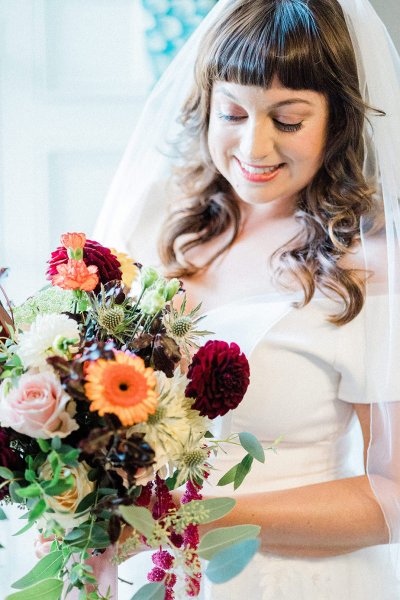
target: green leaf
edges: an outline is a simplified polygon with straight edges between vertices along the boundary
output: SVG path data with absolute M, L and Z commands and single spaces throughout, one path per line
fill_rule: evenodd
M 21 499 L 17 494 L 17 493 L 21 486 L 20 486 L 19 482 L 15 481 L 14 481 L 10 483 L 9 488 L 9 493 L 11 498 L 14 503 L 21 503 Z
M 207 431 L 204 435 L 205 438 L 213 439 L 214 437 L 214 435 L 209 431 Z
M 90 546 L 97 548 L 102 548 L 110 546 L 110 539 L 108 533 L 100 526 L 95 524 L 92 528 L 90 539 Z
M 0 520 L 7 520 L 7 516 L 3 509 L 0 506 Z
M 149 583 L 140 588 L 130 600 L 164 600 L 165 594 L 165 588 L 164 584 L 160 583 Z
M 97 491 L 95 490 L 86 495 L 77 506 L 76 513 L 80 513 L 85 511 L 91 507 L 92 506 L 97 495 Z
M 56 551 L 50 553 L 42 558 L 26 575 L 11 585 L 14 589 L 23 589 L 43 580 L 57 575 L 61 568 L 64 560 L 62 551 Z
M 12 535 L 15 536 L 21 535 L 27 531 L 34 525 L 35 521 L 34 520 L 30 520 L 25 526 L 15 533 Z
M 61 445 L 61 440 L 59 436 L 54 436 L 56 437 L 52 438 L 51 444 L 51 448 L 54 450 L 60 450 L 62 443 Z
M 47 453 L 49 452 L 51 447 L 47 440 L 45 440 L 40 438 L 36 440 L 42 452 Z
M 31 506 L 28 514 L 28 518 L 29 522 L 33 522 L 37 520 L 46 510 L 47 506 L 45 501 L 44 499 L 40 499 L 32 506 Z
M 5 467 L 0 467 L 0 477 L 6 479 L 6 480 L 13 479 L 14 475 L 12 471 L 9 469 Z
M 239 435 L 239 439 L 242 446 L 248 453 L 248 454 L 261 463 L 265 463 L 265 453 L 263 448 L 257 438 L 252 433 L 246 432 L 240 432 Z
M 42 483 L 42 486 L 45 491 L 47 495 L 53 496 L 62 494 L 70 489 L 75 485 L 75 481 L 72 475 L 71 475 L 62 480 L 54 481 L 52 480 Z
M 214 498 L 206 500 L 194 500 L 186 504 L 182 504 L 177 514 L 179 516 L 184 517 L 194 523 L 200 524 L 204 524 L 212 522 L 221 518 L 230 512 L 236 504 L 235 499 L 224 497 L 222 498 Z
M 42 493 L 41 487 L 36 483 L 35 483 L 23 488 L 19 488 L 16 492 L 19 497 L 23 498 L 32 498 L 40 496 Z
M 60 600 L 63 587 L 63 580 L 52 578 L 41 581 L 38 583 L 21 591 L 12 594 L 6 597 L 5 600 Z
M 151 514 L 149 510 L 143 507 L 133 506 L 120 506 L 120 512 L 125 521 L 135 529 L 147 538 L 151 536 L 156 523 Z
M 73 542 L 82 538 L 85 536 L 85 531 L 81 529 L 77 528 L 75 528 L 65 535 L 64 540 L 65 542 L 70 543 L 68 542 Z
M 205 534 L 202 538 L 197 551 L 201 558 L 208 560 L 212 559 L 214 555 L 222 550 L 242 541 L 255 538 L 259 535 L 261 528 L 255 525 L 240 525 L 236 526 L 215 529 Z
M 174 490 L 176 485 L 179 474 L 179 470 L 176 470 L 173 475 L 165 480 L 165 482 L 167 486 L 170 491 Z
M 237 575 L 245 568 L 259 548 L 260 543 L 258 539 L 250 539 L 238 543 L 215 554 L 209 563 L 205 572 L 206 575 L 211 582 L 216 584 L 223 583 L 228 581 Z
M 248 453 L 238 465 L 236 474 L 234 482 L 234 489 L 236 490 L 241 484 L 246 476 L 250 471 L 253 462 L 253 458 Z
M 237 464 L 236 464 L 224 474 L 224 476 L 219 480 L 217 484 L 218 486 L 222 486 L 227 485 L 233 482 L 236 476 L 236 473 L 239 465 Z
M 29 482 L 33 483 L 36 479 L 36 475 L 35 472 L 31 469 L 26 469 L 24 475 L 25 479 Z

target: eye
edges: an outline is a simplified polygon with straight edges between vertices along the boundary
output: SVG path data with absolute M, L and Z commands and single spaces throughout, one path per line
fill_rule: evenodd
M 217 114 L 218 118 L 227 121 L 239 121 L 247 117 L 244 116 L 240 116 L 224 114 L 225 113 L 218 112 Z
M 290 124 L 282 122 L 276 119 L 273 119 L 274 122 L 277 128 L 285 132 L 294 132 L 300 130 L 302 126 L 302 122 L 301 122 L 294 124 Z

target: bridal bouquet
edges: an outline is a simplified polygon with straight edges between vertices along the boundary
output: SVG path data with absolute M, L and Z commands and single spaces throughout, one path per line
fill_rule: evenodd
M 247 525 L 211 530 L 200 539 L 198 526 L 219 519 L 232 509 L 235 501 L 229 498 L 202 499 L 202 487 L 212 468 L 209 456 L 217 453 L 223 442 L 239 443 L 246 449 L 245 459 L 222 477 L 219 484 L 233 483 L 236 489 L 248 472 L 254 459 L 264 462 L 264 450 L 251 433 L 232 434 L 226 440 L 216 439 L 210 431 L 213 420 L 238 406 L 249 384 L 249 363 L 236 344 L 212 340 L 199 348 L 198 338 L 211 333 L 198 329 L 200 305 L 189 311 L 179 279 L 166 280 L 156 269 L 136 264 L 125 255 L 86 239 L 82 233 L 63 234 L 60 247 L 52 253 L 47 274 L 50 284 L 18 307 L 13 307 L 5 295 L 8 311 L 0 302 L 0 501 L 20 504 L 26 509 L 20 535 L 36 524 L 48 551 L 28 574 L 12 585 L 17 591 L 8 596 L 8 600 L 59 599 L 76 587 L 81 597 L 93 600 L 111 597 L 100 590 L 88 558 L 113 546 L 115 564 L 144 547 L 155 549 L 148 583 L 134 597 L 170 600 L 181 595 L 196 597 L 200 591 L 201 559 L 209 560 L 206 575 L 214 582 L 224 582 L 242 570 L 258 548 L 259 527 Z M 171 491 L 186 486 L 178 503 Z M 6 514 L 0 507 L 0 519 Z

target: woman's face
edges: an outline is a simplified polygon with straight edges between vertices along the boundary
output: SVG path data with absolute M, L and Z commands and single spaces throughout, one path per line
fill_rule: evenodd
M 290 210 L 294 209 L 297 195 L 312 179 L 321 165 L 323 160 L 328 120 L 328 102 L 323 94 L 308 90 L 294 90 L 283 87 L 276 78 L 268 89 L 219 81 L 214 84 L 212 92 L 208 140 L 209 151 L 217 169 L 228 181 L 239 198 L 246 203 L 257 205 L 273 202 L 285 203 Z

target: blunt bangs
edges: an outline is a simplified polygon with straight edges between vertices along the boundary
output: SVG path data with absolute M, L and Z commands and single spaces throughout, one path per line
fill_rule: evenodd
M 235 8 L 215 32 L 208 51 L 203 73 L 208 85 L 217 80 L 268 88 L 276 75 L 283 86 L 293 89 L 309 89 L 319 92 L 327 90 L 327 68 L 317 26 L 311 10 L 303 0 L 283 0 L 270 5 L 266 2 L 256 2 L 250 0 Z M 255 4 L 258 4 L 258 16 L 254 14 Z

